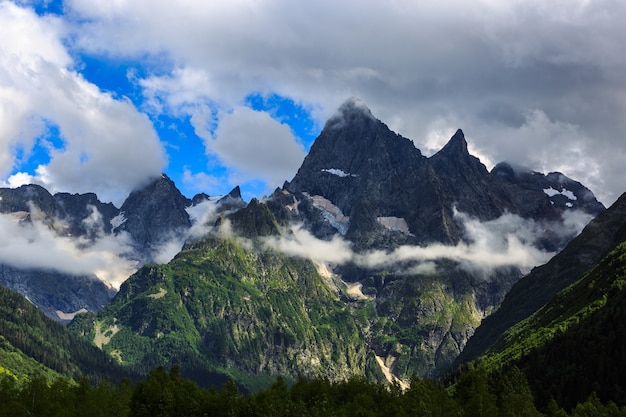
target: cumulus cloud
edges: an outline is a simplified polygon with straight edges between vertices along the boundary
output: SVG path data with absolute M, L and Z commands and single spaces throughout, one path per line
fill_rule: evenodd
M 50 227 L 49 223 L 37 215 L 37 209 L 31 210 L 31 221 L 23 221 L 18 213 L 8 214 L 0 214 L 0 229 L 4 231 L 0 236 L 0 262 L 18 267 L 54 270 L 59 272 L 77 275 L 95 275 L 102 280 L 117 288 L 124 280 L 136 270 L 136 264 L 124 257 L 132 248 L 129 235 L 123 233 L 116 236 L 103 234 L 102 225 L 102 218 L 95 208 L 91 209 L 93 214 L 84 221 L 94 233 L 94 239 L 76 238 L 59 235 L 55 230 L 63 230 L 62 224 L 56 219 L 56 228 Z
M 548 233 L 570 238 L 581 231 L 591 217 L 585 213 L 573 211 L 566 213 L 561 222 L 538 222 L 511 214 L 506 214 L 494 220 L 482 222 L 456 210 L 454 214 L 456 220 L 464 224 L 466 241 L 453 246 L 441 244 L 432 244 L 424 247 L 409 245 L 401 246 L 391 251 L 373 250 L 362 253 L 354 252 L 350 243 L 339 236 L 335 236 L 329 241 L 318 239 L 300 226 L 292 228 L 291 232 L 278 237 L 268 237 L 264 241 L 267 246 L 289 255 L 310 259 L 318 263 L 341 264 L 350 262 L 362 267 L 375 269 L 382 268 L 396 269 L 401 273 L 432 273 L 436 268 L 436 260 L 446 259 L 457 262 L 461 267 L 475 272 L 480 271 L 485 277 L 496 268 L 514 266 L 525 272 L 548 261 L 555 253 L 540 249 L 542 238 Z
M 166 157 L 162 146 L 148 117 L 138 111 L 129 100 L 115 98 L 87 81 L 72 68 L 73 62 L 63 42 L 69 34 L 67 26 L 59 17 L 40 17 L 30 10 L 18 6 L 11 2 L 3 1 L 0 5 L 0 79 L 0 174 L 3 178 L 15 169 L 19 154 L 29 155 L 36 143 L 48 151 L 49 162 L 40 165 L 31 179 L 46 186 L 52 191 L 96 192 L 105 200 L 117 202 L 148 177 L 158 175 L 166 165 Z M 45 142 L 52 126 L 58 130 L 62 144 L 58 146 L 46 146 Z M 24 177 L 25 173 L 18 173 L 13 179 Z
M 230 173 L 226 178 L 230 185 L 238 185 L 249 181 L 260 180 L 266 182 L 268 190 L 276 188 L 295 174 L 305 156 L 305 149 L 294 135 L 289 126 L 275 119 L 267 112 L 254 110 L 236 103 L 246 94 L 245 90 L 238 89 L 227 92 L 210 80 L 207 72 L 195 68 L 175 69 L 170 76 L 152 76 L 140 81 L 146 98 L 146 105 L 152 111 L 161 112 L 189 118 L 196 134 L 203 139 L 207 154 L 216 157 L 224 166 L 228 167 Z
M 597 145 L 579 125 L 550 119 L 545 112 L 535 109 L 525 114 L 523 123 L 519 126 L 480 126 L 467 137 L 474 147 L 474 153 L 479 155 L 482 161 L 491 167 L 497 161 L 512 161 L 540 172 L 548 172 L 559 171 L 582 182 L 592 190 L 598 190 L 596 194 L 603 201 L 609 200 L 606 180 L 610 181 L 602 167 L 605 162 L 611 163 L 613 159 L 608 157 L 603 160 L 589 157 L 589 155 L 605 155 L 605 150 L 593 149 Z M 626 152 L 618 147 L 613 150 L 618 155 L 626 157 Z M 618 174 L 623 169 L 616 166 L 611 168 L 614 174 Z M 498 142 L 497 148 L 491 145 Z
M 203 192 L 214 189 L 218 185 L 218 181 L 216 177 L 209 175 L 204 172 L 200 172 L 194 173 L 186 166 L 183 171 L 183 182 L 187 189 L 191 189 L 197 192 Z
M 290 180 L 301 164 L 305 156 L 304 148 L 297 140 L 288 126 L 280 123 L 273 119 L 265 112 L 255 111 L 246 107 L 238 107 L 233 112 L 224 114 L 220 118 L 220 123 L 214 134 L 214 138 L 205 138 L 206 147 L 211 152 L 216 153 L 225 164 L 232 168 L 236 183 L 259 178 L 267 182 L 271 189 L 281 185 L 286 180 Z

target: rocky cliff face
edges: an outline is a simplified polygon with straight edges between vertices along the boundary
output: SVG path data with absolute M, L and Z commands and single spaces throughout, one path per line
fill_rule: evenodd
M 109 303 L 117 291 L 106 285 L 94 275 L 75 275 L 57 272 L 53 270 L 14 267 L 7 264 L 0 264 L 0 285 L 19 293 L 40 309 L 46 315 L 65 324 L 69 323 L 77 313 L 100 310 Z
M 127 232 L 132 238 L 135 251 L 134 255 L 139 257 L 141 263 L 151 262 L 155 259 L 161 246 L 171 240 L 180 240 L 184 238 L 185 233 L 192 225 L 186 209 L 191 205 L 191 201 L 182 195 L 175 185 L 165 174 L 151 182 L 146 186 L 131 193 L 121 206 L 114 231 L 116 233 Z
M 426 207 L 428 201 L 436 199 L 436 192 L 431 182 L 427 160 L 409 139 L 404 138 L 391 131 L 358 102 L 351 100 L 343 104 L 336 115 L 329 120 L 292 181 L 284 186 L 285 190 L 296 195 L 299 201 L 302 194 L 321 197 L 331 203 L 325 206 L 323 201 L 313 203 L 323 209 L 323 214 L 334 217 L 338 224 L 345 223 L 343 227 L 336 227 L 337 231 L 362 248 L 385 245 L 384 227 L 376 219 L 380 217 L 393 217 L 405 219 L 410 229 L 415 231 L 427 229 L 431 213 L 424 214 L 425 220 L 412 215 Z M 408 235 L 396 237 L 403 241 L 411 240 Z

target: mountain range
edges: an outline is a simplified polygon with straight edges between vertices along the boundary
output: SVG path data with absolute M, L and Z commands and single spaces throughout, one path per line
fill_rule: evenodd
M 620 200 L 608 211 L 583 184 L 556 172 L 544 174 L 503 161 L 490 171 L 470 153 L 463 131 L 458 130 L 440 151 L 427 158 L 410 140 L 391 131 L 358 99 L 350 99 L 329 119 L 294 178 L 265 198 L 244 203 L 238 188 L 222 198 L 200 194 L 189 199 L 181 195 L 169 177 L 156 178 L 130 194 L 120 208 L 100 202 L 95 195 L 51 194 L 37 185 L 0 190 L 0 217 L 18 244 L 59 241 L 81 254 L 106 248 L 114 265 L 123 266 L 115 277 L 86 267 L 74 270 L 38 259 L 2 257 L 1 284 L 21 293 L 52 318 L 70 324 L 68 330 L 94 344 L 123 366 L 142 372 L 163 364 L 179 364 L 183 373 L 199 381 L 216 381 L 226 374 L 251 389 L 278 374 L 292 379 L 302 375 L 340 380 L 355 376 L 404 382 L 414 374 L 429 378 L 448 372 L 453 365 L 494 353 L 506 340 L 508 330 L 529 317 L 603 259 L 626 238 Z

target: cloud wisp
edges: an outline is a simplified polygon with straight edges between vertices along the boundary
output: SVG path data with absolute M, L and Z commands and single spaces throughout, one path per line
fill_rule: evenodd
M 483 276 L 489 276 L 489 272 L 501 267 L 516 267 L 525 272 L 548 261 L 555 253 L 540 249 L 542 238 L 548 233 L 570 238 L 580 232 L 592 217 L 586 214 L 572 211 L 565 214 L 561 222 L 537 222 L 511 214 L 506 214 L 492 221 L 481 222 L 461 212 L 455 212 L 455 219 L 464 225 L 466 240 L 453 246 L 436 243 L 424 246 L 403 245 L 391 251 L 374 250 L 358 253 L 353 250 L 349 242 L 337 235 L 330 240 L 320 240 L 300 226 L 293 227 L 290 233 L 286 233 L 279 237 L 269 237 L 264 239 L 264 244 L 268 247 L 291 256 L 306 258 L 318 263 L 339 264 L 352 263 L 358 266 L 370 269 L 394 269 L 401 273 L 421 273 L 434 272 L 438 260 L 449 260 L 457 263 L 462 268 L 476 272 L 481 272 Z

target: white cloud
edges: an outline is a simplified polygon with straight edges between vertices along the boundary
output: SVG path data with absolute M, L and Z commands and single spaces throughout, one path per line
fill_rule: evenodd
M 213 137 L 204 137 L 207 150 L 217 155 L 223 163 L 233 169 L 234 184 L 259 178 L 265 181 L 270 189 L 282 186 L 283 182 L 291 179 L 303 161 L 305 154 L 304 148 L 297 140 L 287 125 L 280 123 L 273 119 L 265 112 L 260 112 L 244 107 L 238 107 L 231 112 L 221 114 L 219 125 L 215 132 Z
M 48 148 L 50 162 L 41 166 L 34 177 L 35 181 L 45 184 L 51 191 L 96 192 L 104 199 L 118 201 L 148 177 L 160 174 L 166 163 L 164 150 L 148 118 L 137 111 L 127 99 L 119 100 L 104 92 L 71 69 L 73 63 L 63 41 L 68 36 L 67 25 L 59 18 L 38 16 L 29 10 L 5 1 L 0 4 L 0 127 L 0 174 L 3 178 L 14 168 L 17 148 L 28 154 L 36 143 L 45 139 L 48 126 L 52 125 L 58 128 L 63 143 L 61 148 Z
M 592 182 L 608 203 L 620 193 L 618 182 L 605 179 L 613 173 L 621 173 L 617 158 L 600 151 L 624 135 L 626 57 L 621 52 L 626 33 L 623 23 L 626 6 L 618 2 L 603 0 L 594 2 L 492 1 L 467 2 L 450 0 L 435 4 L 401 0 L 392 3 L 350 0 L 339 3 L 326 0 L 306 3 L 273 0 L 214 2 L 186 2 L 173 7 L 165 0 L 122 2 L 71 0 L 64 4 L 73 14 L 86 20 L 77 29 L 77 45 L 88 50 L 123 56 L 164 53 L 174 63 L 172 72 L 146 78 L 142 84 L 151 97 L 192 107 L 198 121 L 214 123 L 216 111 L 234 109 L 250 92 L 275 92 L 322 109 L 315 113 L 321 125 L 344 99 L 355 94 L 365 100 L 376 116 L 432 153 L 437 133 L 462 128 L 478 141 L 482 132 L 494 132 L 480 144 L 480 151 L 498 161 L 500 156 L 514 151 L 512 162 L 525 158 L 545 162 L 541 149 L 548 143 L 566 150 L 571 142 L 565 134 L 540 143 L 535 135 L 542 114 L 564 133 L 573 125 L 583 145 L 567 174 L 587 183 Z M 512 149 L 507 143 L 514 142 L 542 145 Z
M 108 1 L 102 0 L 69 0 L 63 3 L 67 14 L 62 18 L 38 18 L 30 13 L 34 25 L 10 26 L 34 41 L 18 47 L 66 69 L 71 59 L 59 39 L 70 33 L 72 51 L 142 61 L 147 56 L 167 63 L 142 79 L 132 79 L 144 88 L 147 111 L 192 117 L 197 133 L 207 139 L 219 125 L 218 113 L 237 109 L 249 93 L 277 93 L 313 107 L 320 126 L 344 99 L 353 95 L 361 97 L 379 118 L 431 154 L 442 141 L 442 134 L 461 128 L 476 145 L 476 151 L 494 163 L 506 158 L 538 170 L 560 170 L 591 187 L 607 205 L 623 191 L 626 121 L 626 56 L 622 51 L 626 35 L 626 3 L 610 0 L 537 1 L 533 0 L 415 2 L 411 0 L 388 2 L 365 0 L 294 2 L 275 0 L 212 2 L 183 1 L 175 5 L 163 0 Z M 4 119 L 36 122 L 28 109 L 36 103 L 19 87 L 2 93 L 13 97 Z M 2 144 L 4 150 L 17 145 L 15 131 Z M 35 131 L 23 137 L 35 138 L 38 124 L 22 123 Z M 39 49 L 40 39 L 50 45 L 45 56 Z M 49 30 L 32 33 L 32 28 L 44 25 Z M 33 141 L 19 140 L 27 149 Z M 4 1 L 4 9 L 17 8 Z M 0 162 L 9 167 L 11 157 Z M 122 122 L 135 123 L 134 117 Z
M 409 245 L 401 246 L 391 251 L 374 250 L 358 253 L 353 251 L 350 243 L 337 235 L 328 241 L 318 239 L 300 226 L 291 228 L 291 232 L 279 237 L 269 237 L 264 240 L 265 244 L 274 249 L 289 255 L 310 259 L 319 263 L 341 264 L 351 262 L 363 267 L 372 268 L 407 268 L 396 272 L 413 273 L 432 273 L 435 268 L 435 261 L 445 259 L 457 262 L 461 267 L 476 271 L 481 271 L 485 277 L 496 268 L 513 266 L 527 272 L 532 268 L 548 261 L 555 254 L 539 249 L 541 239 L 548 233 L 566 237 L 577 235 L 592 217 L 582 212 L 571 211 L 564 213 L 563 220 L 556 222 L 537 222 L 511 214 L 506 214 L 494 220 L 481 222 L 463 213 L 455 212 L 455 219 L 463 224 L 467 241 L 453 246 L 441 244 L 431 244 L 425 247 Z
M 2 184 L 3 187 L 14 188 L 19 187 L 23 185 L 32 184 L 35 182 L 35 178 L 31 175 L 23 172 L 19 172 L 10 176 L 9 176 L 7 180 Z
M 187 189 L 192 189 L 198 192 L 209 192 L 209 193 L 219 185 L 219 181 L 216 177 L 209 175 L 203 172 L 193 173 L 189 168 L 185 167 L 183 171 L 183 181 Z
M 95 274 L 100 279 L 116 287 L 137 269 L 135 263 L 124 258 L 124 254 L 129 253 L 132 249 L 129 235 L 121 234 L 116 236 L 106 235 L 102 232 L 102 220 L 96 210 L 87 222 L 96 232 L 96 239 L 91 242 L 81 239 L 60 236 L 36 216 L 36 209 L 32 209 L 30 222 L 21 221 L 13 214 L 0 214 L 0 228 L 3 232 L 0 236 L 0 262 L 18 267 L 48 269 L 70 274 L 83 275 Z
M 336 234 L 330 241 L 318 239 L 305 229 L 300 226 L 296 226 L 291 229 L 291 233 L 278 237 L 272 236 L 265 239 L 265 244 L 274 249 L 291 256 L 295 256 L 309 259 L 315 262 L 329 263 L 334 264 L 341 264 L 352 260 L 355 255 L 352 250 L 350 243 Z
M 207 154 L 217 157 L 231 171 L 228 180 L 231 186 L 255 180 L 266 181 L 268 190 L 274 189 L 294 175 L 305 156 L 304 148 L 293 134 L 288 126 L 271 117 L 269 113 L 254 110 L 234 103 L 242 99 L 246 92 L 242 89 L 237 95 L 233 95 L 234 91 L 226 92 L 222 91 L 208 79 L 208 73 L 197 69 L 188 68 L 174 70 L 171 76 L 153 76 L 140 81 L 150 111 L 167 113 L 189 118 L 196 134 L 204 140 Z M 190 176 L 186 175 L 187 179 L 191 180 Z
M 467 135 L 468 140 L 477 149 L 475 153 L 480 154 L 483 162 L 506 161 L 529 167 L 533 170 L 546 173 L 556 171 L 582 182 L 589 188 L 595 191 L 598 198 L 605 201 L 612 199 L 610 192 L 602 184 L 607 174 L 603 169 L 603 161 L 589 156 L 600 155 L 605 151 L 594 148 L 599 145 L 582 130 L 578 125 L 550 119 L 545 112 L 536 109 L 525 114 L 524 122 L 518 127 L 498 125 L 476 125 L 471 134 Z M 622 155 L 626 150 L 618 147 L 613 151 L 618 155 Z M 620 169 L 616 167 L 612 169 L 615 174 L 619 173 Z

